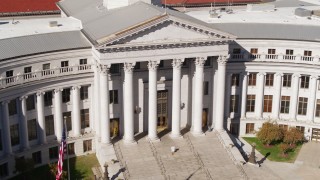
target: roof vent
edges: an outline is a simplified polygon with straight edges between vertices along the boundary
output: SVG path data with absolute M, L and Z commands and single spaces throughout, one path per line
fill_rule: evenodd
M 50 21 L 49 23 L 49 27 L 57 27 L 58 25 L 58 21 Z

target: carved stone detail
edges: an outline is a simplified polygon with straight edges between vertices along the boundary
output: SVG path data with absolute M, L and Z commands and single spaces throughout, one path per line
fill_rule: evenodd
M 104 65 L 100 64 L 99 68 L 99 72 L 103 75 L 108 75 L 109 74 L 109 70 L 110 66 L 108 65 Z
M 18 99 L 22 101 L 23 100 L 27 99 L 29 97 L 27 96 L 22 96 Z
M 182 63 L 183 63 L 181 59 L 173 59 L 172 64 L 173 68 L 176 69 L 181 69 Z
M 80 86 L 74 86 L 73 85 L 72 90 L 80 89 L 82 87 Z
M 218 65 L 226 65 L 226 64 L 228 60 L 230 55 L 227 56 L 223 55 L 225 56 L 220 55 L 218 58 L 217 63 L 218 61 Z
M 45 92 L 40 91 L 36 93 L 36 96 L 40 96 L 45 94 Z
M 11 101 L 7 100 L 5 100 L 1 102 L 1 105 L 5 105 L 9 103 Z
M 148 67 L 149 71 L 156 71 L 158 66 L 158 65 L 157 61 L 149 61 L 148 63 Z
M 195 60 L 195 65 L 201 67 L 203 67 L 205 63 L 206 59 L 203 57 L 197 57 Z
M 64 90 L 60 88 L 56 89 L 55 88 L 54 93 L 62 92 Z
M 134 63 L 129 63 L 125 62 L 124 65 L 124 69 L 125 73 L 132 73 L 134 68 L 135 63 L 134 65 Z

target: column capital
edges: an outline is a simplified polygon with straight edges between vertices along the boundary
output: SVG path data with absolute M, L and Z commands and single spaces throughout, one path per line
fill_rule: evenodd
M 229 54 L 227 55 L 221 55 L 219 56 L 217 61 L 218 63 L 218 65 L 226 65 L 227 62 L 230 56 Z
M 38 91 L 37 93 L 36 91 L 36 96 L 40 96 L 45 94 L 46 93 L 42 91 Z
M 29 97 L 27 96 L 21 96 L 19 99 L 20 101 L 25 100 Z
M 183 61 L 183 59 L 173 59 L 172 63 L 173 69 L 180 69 L 182 65 Z
M 259 71 L 258 76 L 265 76 L 267 74 L 264 72 L 260 72 Z
M 56 88 L 58 89 L 54 89 L 54 93 L 58 93 L 63 91 L 63 89 L 61 88 Z
M 311 75 L 310 78 L 313 79 L 318 79 L 320 77 L 316 75 Z
M 247 76 L 251 73 L 247 72 L 241 72 L 240 74 L 243 76 Z
M 195 61 L 195 65 L 199 67 L 203 67 L 205 63 L 206 59 L 207 58 L 201 57 L 196 57 Z
M 299 78 L 301 77 L 301 74 L 295 73 L 291 76 Z
M 80 89 L 82 87 L 80 86 L 72 86 L 72 90 Z
M 132 73 L 133 71 L 133 69 L 135 65 L 135 63 L 131 63 L 125 62 L 124 64 L 124 68 L 123 66 L 125 73 Z
M 279 72 L 275 73 L 275 76 L 279 76 L 282 77 L 283 75 L 283 73 Z
M 156 61 L 151 61 L 151 59 L 148 63 L 148 67 L 149 71 L 156 71 L 158 66 L 158 62 Z
M 5 105 L 9 103 L 11 101 L 9 100 L 5 100 L 1 102 L 1 105 Z
M 110 65 L 104 65 L 100 64 L 98 68 L 100 73 L 100 74 L 104 75 L 108 75 L 109 73 Z

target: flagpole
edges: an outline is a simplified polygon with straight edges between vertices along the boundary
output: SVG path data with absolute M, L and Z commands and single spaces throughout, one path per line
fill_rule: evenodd
M 68 145 L 67 136 L 68 138 L 67 133 L 68 135 L 66 125 L 66 118 L 68 117 L 64 116 L 64 123 L 65 133 L 66 141 L 65 139 L 66 143 L 66 145 L 67 149 L 66 147 L 67 155 L 67 168 L 68 176 L 68 180 L 70 180 L 70 174 L 69 159 Z

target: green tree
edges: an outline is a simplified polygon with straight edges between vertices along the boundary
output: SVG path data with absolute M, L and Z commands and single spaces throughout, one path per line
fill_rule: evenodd
M 284 132 L 283 131 L 277 124 L 269 122 L 265 122 L 260 129 L 257 134 L 257 138 L 264 144 L 268 146 L 269 146 L 274 143 L 282 140 L 284 136 Z
M 58 171 L 57 167 L 57 163 L 49 163 L 48 165 L 50 170 L 51 178 L 49 179 L 56 179 L 57 171 Z M 61 177 L 62 180 L 64 179 L 68 179 L 68 177 L 67 172 L 63 170 Z
M 283 155 L 285 155 L 291 150 L 292 150 L 291 146 L 285 143 L 281 143 L 279 146 L 279 149 Z
M 283 142 L 288 143 L 286 144 L 290 144 L 290 146 L 295 145 L 295 144 L 303 142 L 304 138 L 304 134 L 301 131 L 294 127 L 290 128 L 289 130 L 285 131 L 284 136 Z

